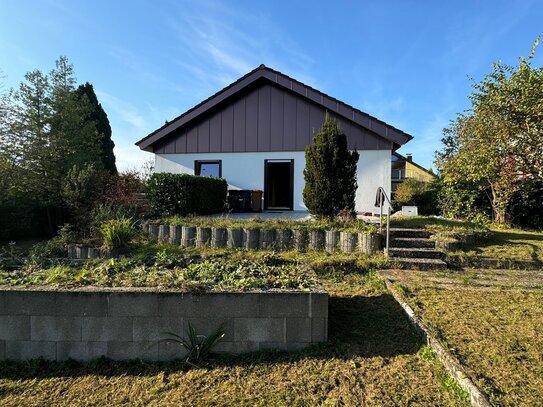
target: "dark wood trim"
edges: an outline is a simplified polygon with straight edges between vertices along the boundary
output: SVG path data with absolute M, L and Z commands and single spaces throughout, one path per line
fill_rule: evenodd
M 219 164 L 219 178 L 222 178 L 222 160 L 195 160 L 194 163 L 194 175 L 200 175 L 201 164 L 213 164 L 211 163 Z

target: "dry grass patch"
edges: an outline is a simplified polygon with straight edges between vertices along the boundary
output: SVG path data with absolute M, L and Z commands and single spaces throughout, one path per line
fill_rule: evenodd
M 443 275 L 429 282 L 417 281 L 417 277 L 400 278 L 396 282 L 407 301 L 430 329 L 467 368 L 470 375 L 481 389 L 487 393 L 492 403 L 501 406 L 532 406 L 539 405 L 543 399 L 543 306 L 543 289 L 534 288 L 533 280 L 542 277 L 534 275 L 526 280 L 517 282 L 516 288 L 503 288 L 513 287 L 515 274 L 507 273 L 508 283 L 500 282 L 493 284 L 488 276 L 489 271 L 470 270 L 473 280 L 462 282 L 462 276 Z M 478 281 L 486 281 L 485 285 L 479 285 Z M 517 276 L 521 276 L 522 272 L 517 272 Z
M 543 261 L 543 233 L 526 231 L 515 229 L 503 229 L 505 230 L 494 229 L 486 241 L 465 251 L 452 254 L 465 256 L 486 257 L 500 259 L 529 260 Z
M 218 405 L 266 406 L 273 405 L 345 405 L 349 406 L 370 405 L 383 406 L 400 405 L 457 406 L 468 405 L 465 397 L 443 373 L 443 368 L 428 355 L 428 350 L 420 346 L 419 339 L 410 327 L 402 311 L 373 273 L 361 273 L 355 259 L 345 259 L 335 265 L 328 259 L 315 258 L 313 262 L 324 286 L 330 292 L 330 308 L 329 343 L 296 353 L 260 353 L 234 358 L 213 359 L 202 367 L 188 370 L 178 364 L 113 363 L 108 361 L 99 361 L 89 365 L 65 364 L 39 362 L 30 363 L 0 363 L 0 404 L 8 406 L 22 405 Z

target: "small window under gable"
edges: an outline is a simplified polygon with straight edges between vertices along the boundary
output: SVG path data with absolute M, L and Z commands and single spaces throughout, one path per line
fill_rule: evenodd
M 195 175 L 216 177 L 221 179 L 222 175 L 222 160 L 196 160 L 194 168 L 195 168 Z

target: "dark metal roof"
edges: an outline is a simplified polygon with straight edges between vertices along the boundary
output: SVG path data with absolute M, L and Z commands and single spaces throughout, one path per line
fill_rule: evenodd
M 258 80 L 264 79 L 303 97 L 350 121 L 375 133 L 398 146 L 403 145 L 414 137 L 372 116 L 296 80 L 276 70 L 260 65 L 260 66 L 226 87 L 164 125 L 136 143 L 143 150 L 148 150 L 155 143 L 185 124 L 211 109 L 232 96 L 246 88 Z

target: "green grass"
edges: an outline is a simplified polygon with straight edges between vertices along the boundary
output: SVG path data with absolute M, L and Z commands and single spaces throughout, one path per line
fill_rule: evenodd
M 330 294 L 329 311 L 329 343 L 302 351 L 288 354 L 275 352 L 259 353 L 211 360 L 200 367 L 188 369 L 180 363 L 156 364 L 134 363 L 116 363 L 100 359 L 86 366 L 73 363 L 47 363 L 43 362 L 17 363 L 0 362 L 0 404 L 4 406 L 33 405 L 222 405 L 259 406 L 368 405 L 391 406 L 467 406 L 466 398 L 451 387 L 438 362 L 426 356 L 418 337 L 412 330 L 403 312 L 372 271 L 368 271 L 368 258 L 343 257 L 336 263 L 332 259 L 310 254 L 307 260 L 312 262 L 322 283 Z M 285 256 L 300 256 L 290 253 Z
M 395 216 L 391 218 L 391 226 L 401 228 L 423 228 L 437 234 L 450 235 L 468 233 L 484 233 L 488 229 L 481 225 L 469 222 L 458 220 L 448 219 L 430 216 L 423 216 L 409 217 Z
M 262 219 L 257 217 L 250 219 L 239 219 L 224 217 L 184 217 L 174 216 L 156 221 L 160 223 L 165 224 L 184 226 L 210 227 L 223 228 L 241 228 L 252 229 L 256 228 L 267 229 L 296 229 L 319 230 L 323 229 L 364 233 L 375 233 L 376 229 L 374 225 L 366 223 L 362 220 L 349 220 L 343 221 L 339 219 L 332 221 L 327 221 L 307 220 L 301 221 L 278 219 Z
M 543 341 L 543 301 L 542 276 L 535 271 L 529 275 L 525 272 L 480 270 L 469 270 L 461 273 L 449 272 L 432 274 L 431 278 L 425 273 L 398 274 L 392 277 L 397 285 L 403 286 L 403 296 L 430 329 L 466 367 L 469 375 L 488 396 L 492 404 L 498 406 L 531 406 L 540 405 L 543 398 L 543 361 L 542 357 Z
M 459 253 L 452 253 L 460 255 L 479 257 L 485 257 L 501 259 L 530 260 L 543 261 L 543 232 L 534 232 L 515 229 L 493 229 L 489 237 L 482 242 Z

